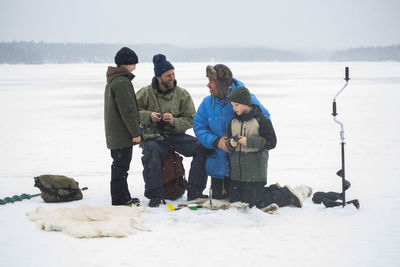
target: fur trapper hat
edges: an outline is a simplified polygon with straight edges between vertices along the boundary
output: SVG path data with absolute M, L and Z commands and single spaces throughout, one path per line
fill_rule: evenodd
M 206 76 L 211 79 L 213 79 L 217 81 L 218 88 L 223 98 L 227 97 L 229 91 L 232 86 L 232 82 L 233 76 L 231 71 L 226 65 L 220 64 L 218 64 L 214 66 L 208 65 L 206 69 Z

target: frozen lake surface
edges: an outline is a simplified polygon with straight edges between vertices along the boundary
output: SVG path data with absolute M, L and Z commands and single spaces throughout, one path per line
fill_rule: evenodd
M 141 216 L 142 223 L 153 231 L 138 233 L 126 238 L 77 239 L 61 233 L 40 231 L 24 214 L 41 205 L 49 209 L 87 204 L 97 206 L 110 205 L 109 187 L 111 156 L 105 145 L 103 118 L 103 99 L 106 64 L 56 65 L 0 65 L 0 198 L 25 193 L 37 193 L 38 189 L 33 187 L 33 177 L 45 173 L 61 174 L 73 177 L 83 186 L 89 187 L 81 201 L 57 204 L 46 204 L 39 198 L 0 206 L 1 266 L 52 266 L 56 261 L 58 266 L 219 266 L 294 266 L 398 266 L 400 261 L 400 196 L 399 192 L 400 124 L 400 63 L 345 62 L 257 63 L 227 63 L 236 78 L 244 82 L 249 90 L 269 109 L 278 140 L 278 146 L 270 152 L 268 182 L 292 185 L 307 184 L 317 191 L 341 191 L 341 181 L 335 174 L 340 168 L 340 129 L 331 116 L 333 96 L 344 86 L 344 67 L 349 65 L 351 79 L 348 86 L 337 100 L 339 118 L 344 124 L 346 143 L 346 175 L 352 184 L 346 195 L 348 199 L 359 198 L 361 205 L 360 211 L 349 205 L 344 208 L 326 209 L 307 198 L 302 209 L 282 208 L 277 215 L 270 215 L 253 208 L 245 213 L 234 210 L 223 211 L 187 210 L 171 213 L 164 205 Z M 190 92 L 197 107 L 208 92 L 205 70 L 207 63 L 174 63 L 177 83 Z M 141 149 L 136 146 L 128 180 L 132 195 L 139 197 L 143 205 L 147 206 L 148 201 L 143 195 L 144 187 L 141 162 Z M 136 91 L 149 84 L 153 75 L 153 64 L 142 63 L 137 65 L 133 82 Z M 175 205 L 186 200 L 186 195 L 178 201 L 168 201 Z M 190 159 L 184 159 L 185 169 L 189 169 Z

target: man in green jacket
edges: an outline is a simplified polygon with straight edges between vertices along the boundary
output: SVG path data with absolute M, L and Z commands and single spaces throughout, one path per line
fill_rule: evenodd
M 131 198 L 127 182 L 128 172 L 132 156 L 132 146 L 141 142 L 140 124 L 136 98 L 134 88 L 131 81 L 135 77 L 132 73 L 138 62 L 138 58 L 135 52 L 127 47 L 123 47 L 117 53 L 115 57 L 115 62 L 117 67 L 109 67 L 106 74 L 107 80 L 107 84 L 105 88 L 104 103 L 104 111 L 105 131 L 107 147 L 111 150 L 111 156 L 113 160 L 111 167 L 111 179 L 110 186 L 112 205 L 126 205 L 130 206 L 139 204 L 138 198 Z
M 205 167 L 206 152 L 203 146 L 199 143 L 195 137 L 185 134 L 185 131 L 193 127 L 193 119 L 196 113 L 193 101 L 189 93 L 184 89 L 178 86 L 175 77 L 174 68 L 164 55 L 158 54 L 153 57 L 154 69 L 155 76 L 152 80 L 152 84 L 137 91 L 137 98 L 141 124 L 143 128 L 143 142 L 140 144 L 143 149 L 142 163 L 144 168 L 143 173 L 145 184 L 145 196 L 150 199 L 149 204 L 150 207 L 158 207 L 163 199 L 162 168 L 162 159 L 171 148 L 186 157 L 193 157 L 189 173 L 188 186 L 188 200 L 208 197 L 202 193 L 206 186 L 207 178 Z

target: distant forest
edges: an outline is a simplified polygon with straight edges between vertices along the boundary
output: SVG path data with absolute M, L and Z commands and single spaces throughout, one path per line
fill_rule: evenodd
M 323 53 L 297 52 L 286 50 L 263 47 L 234 47 L 184 48 L 170 45 L 160 44 L 99 44 L 65 43 L 23 42 L 0 42 L 0 64 L 33 64 L 66 63 L 112 63 L 115 53 L 123 46 L 127 46 L 135 50 L 139 58 L 139 62 L 151 62 L 153 54 L 161 53 L 166 54 L 169 59 L 176 62 L 231 61 L 333 61 L 400 61 L 400 45 L 396 45 L 383 47 L 363 47 Z
M 345 50 L 338 51 L 331 56 L 329 60 L 336 61 L 400 61 L 400 45 L 391 45 L 393 46 L 377 47 L 367 47 L 353 48 Z

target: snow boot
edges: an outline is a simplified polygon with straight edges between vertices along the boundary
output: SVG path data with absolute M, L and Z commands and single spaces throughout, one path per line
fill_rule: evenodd
M 278 190 L 278 189 L 282 189 L 282 186 L 278 183 L 274 183 L 276 184 L 272 184 L 269 186 L 268 187 L 271 191 Z
M 290 187 L 286 185 L 283 189 L 282 187 L 283 192 L 289 197 L 290 201 L 289 205 L 294 206 L 300 208 L 303 206 L 303 202 L 301 197 Z
M 134 207 L 134 206 L 136 207 L 140 206 L 140 200 L 137 198 L 131 198 L 131 200 L 130 200 L 124 204 L 125 206 Z
M 276 203 L 273 203 L 269 205 L 260 209 L 261 210 L 267 213 L 272 214 L 276 213 L 277 212 L 279 207 Z
M 155 198 L 151 198 L 148 205 L 150 207 L 160 207 L 158 206 L 162 203 L 161 202 L 164 204 L 166 204 L 165 200 L 163 199 L 165 198 L 159 197 L 153 197 Z

